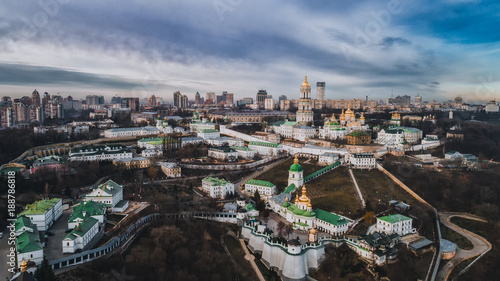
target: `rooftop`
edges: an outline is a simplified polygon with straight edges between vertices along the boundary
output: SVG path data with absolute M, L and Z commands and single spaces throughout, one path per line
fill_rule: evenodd
M 53 198 L 55 199 L 48 199 L 50 200 L 45 199 L 37 201 L 32 204 L 28 204 L 23 212 L 20 213 L 19 216 L 25 215 L 29 216 L 30 215 L 40 215 L 44 214 L 49 210 L 58 202 L 62 200 L 63 199 L 57 198 Z
M 347 220 L 338 215 L 321 209 L 317 209 L 316 211 L 317 217 L 316 215 L 317 219 L 318 219 L 337 226 L 347 224 L 348 222 Z
M 248 184 L 263 186 L 270 187 L 272 187 L 276 185 L 268 181 L 254 179 L 250 179 L 250 180 L 245 183 Z
M 275 147 L 275 148 L 279 146 L 279 144 L 277 143 L 272 143 L 262 142 L 252 141 L 248 144 L 251 145 L 260 146 L 271 147 Z
M 215 177 L 206 177 L 202 180 L 205 182 L 206 182 L 210 183 L 213 186 L 224 185 L 228 183 L 230 183 L 224 179 L 220 179 Z
M 82 223 L 75 227 L 63 240 L 64 240 L 68 239 L 73 240 L 79 236 L 79 237 L 83 237 L 94 225 L 98 223 L 98 220 L 94 218 L 90 217 L 85 219 Z
M 378 218 L 378 219 L 391 223 L 395 223 L 408 220 L 412 220 L 412 219 L 400 214 L 395 214 L 393 215 L 389 215 L 382 217 Z

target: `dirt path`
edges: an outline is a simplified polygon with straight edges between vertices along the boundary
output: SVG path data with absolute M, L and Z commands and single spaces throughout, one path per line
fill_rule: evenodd
M 473 220 L 481 221 L 486 223 L 487 221 L 478 217 L 464 213 L 456 213 L 440 212 L 439 214 L 440 220 L 445 226 L 462 235 L 472 242 L 474 247 L 470 250 L 463 250 L 457 247 L 456 253 L 455 257 L 450 260 L 444 264 L 442 268 L 438 274 L 436 279 L 440 281 L 443 280 L 448 280 L 450 274 L 454 267 L 464 260 L 471 258 L 477 257 L 473 262 L 477 261 L 480 257 L 491 249 L 491 244 L 487 240 L 480 236 L 468 230 L 459 227 L 451 222 L 450 219 L 453 217 L 460 217 Z

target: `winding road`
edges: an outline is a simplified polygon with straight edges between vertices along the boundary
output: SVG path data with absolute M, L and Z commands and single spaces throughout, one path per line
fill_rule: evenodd
M 461 228 L 450 221 L 451 217 L 460 217 L 468 219 L 473 220 L 479 221 L 487 223 L 487 221 L 483 219 L 473 215 L 462 213 L 440 212 L 439 214 L 440 220 L 445 226 L 462 235 L 472 242 L 474 247 L 470 250 L 463 250 L 457 247 L 456 254 L 453 258 L 444 264 L 438 274 L 436 279 L 440 281 L 443 280 L 445 281 L 448 280 L 450 274 L 455 266 L 461 262 L 467 259 L 477 257 L 473 262 L 474 263 L 491 249 L 491 244 L 487 240 L 480 236 L 468 230 Z

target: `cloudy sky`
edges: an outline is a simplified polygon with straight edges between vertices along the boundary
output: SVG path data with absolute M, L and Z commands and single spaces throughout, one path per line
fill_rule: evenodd
M 275 97 L 284 95 L 297 99 L 303 76 L 307 74 L 315 92 L 315 81 L 326 81 L 326 96 L 331 99 L 356 98 L 384 99 L 392 95 L 421 95 L 426 100 L 448 100 L 460 94 L 467 101 L 500 100 L 500 5 L 498 0 L 489 1 L 445 0 L 440 2 L 423 0 L 357 1 L 283 1 L 245 0 L 172 0 L 168 1 L 136 0 L 79 1 L 73 0 L 49 0 L 33 1 L 3 0 L 0 9 L 0 95 L 18 96 L 29 95 L 35 88 L 40 92 L 59 93 L 79 98 L 91 94 L 148 97 L 152 94 L 171 100 L 173 91 L 179 90 L 193 99 L 195 92 L 234 92 L 236 98 L 254 96 L 259 89 L 265 89 Z

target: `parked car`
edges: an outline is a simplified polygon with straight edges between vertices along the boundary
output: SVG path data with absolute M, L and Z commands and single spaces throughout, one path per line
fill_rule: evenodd
M 73 229 L 69 229 L 64 232 L 66 233 L 71 233 L 69 232 L 73 231 Z
M 54 236 L 55 235 L 54 232 L 50 231 L 46 231 L 45 233 L 50 236 Z

